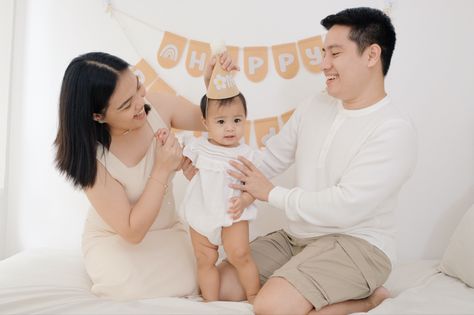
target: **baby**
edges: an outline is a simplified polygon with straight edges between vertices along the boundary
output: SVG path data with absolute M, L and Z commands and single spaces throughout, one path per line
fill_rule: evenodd
M 183 218 L 189 224 L 192 243 L 197 261 L 199 286 L 204 299 L 208 301 L 218 300 L 220 283 L 218 270 L 215 265 L 218 259 L 218 246 L 222 244 L 227 255 L 228 261 L 236 268 L 241 282 L 245 290 L 248 301 L 252 303 L 260 287 L 257 267 L 252 258 L 249 245 L 249 228 L 248 221 L 256 218 L 257 209 L 252 203 L 254 199 L 247 193 L 241 193 L 228 186 L 237 181 L 227 173 L 230 160 L 235 160 L 238 155 L 243 156 L 257 164 L 259 152 L 240 142 L 245 133 L 245 125 L 247 114 L 246 102 L 244 96 L 236 89 L 231 76 L 226 77 L 212 74 L 209 92 L 201 99 L 201 108 L 204 124 L 208 132 L 208 137 L 193 138 L 191 142 L 186 144 L 182 154 L 188 157 L 199 171 L 192 179 L 187 189 L 180 211 Z M 211 92 L 213 84 L 222 88 L 217 96 Z M 230 88 L 229 92 L 222 91 L 223 88 Z

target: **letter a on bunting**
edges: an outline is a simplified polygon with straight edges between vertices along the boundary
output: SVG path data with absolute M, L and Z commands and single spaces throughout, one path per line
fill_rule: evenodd
M 184 50 L 185 44 L 186 46 L 187 39 L 178 35 L 169 32 L 165 32 L 159 49 L 157 53 L 157 59 L 160 65 L 164 68 L 171 68 L 177 65 L 181 57 Z

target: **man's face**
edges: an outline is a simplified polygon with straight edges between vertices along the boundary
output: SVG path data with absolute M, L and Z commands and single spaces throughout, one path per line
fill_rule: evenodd
M 330 95 L 339 99 L 345 102 L 350 102 L 359 98 L 368 82 L 369 78 L 368 55 L 367 50 L 360 54 L 356 43 L 349 39 L 350 26 L 335 25 L 328 30 L 323 47 L 323 70 L 327 79 L 326 82 L 327 90 Z

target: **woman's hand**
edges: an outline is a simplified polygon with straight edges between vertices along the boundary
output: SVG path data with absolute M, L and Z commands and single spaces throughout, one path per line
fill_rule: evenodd
M 174 134 L 169 132 L 169 130 L 162 128 L 157 131 L 155 135 L 156 139 L 156 153 L 155 160 L 154 171 L 162 171 L 168 173 L 178 170 L 182 159 L 182 148 Z
M 240 180 L 241 184 L 230 184 L 229 186 L 232 188 L 247 192 L 257 199 L 264 201 L 268 201 L 268 196 L 270 192 L 275 186 L 255 167 L 253 163 L 241 156 L 239 156 L 238 159 L 241 163 L 234 161 L 230 161 L 230 164 L 240 172 L 228 170 L 228 174 L 237 179 Z
M 229 71 L 229 72 L 235 70 L 240 71 L 240 67 L 233 61 L 230 55 L 226 52 L 223 53 L 216 56 L 212 56 L 210 60 L 206 66 L 204 73 L 204 77 L 206 88 L 209 86 L 210 79 L 212 75 L 212 72 L 217 61 L 218 60 L 224 70 Z

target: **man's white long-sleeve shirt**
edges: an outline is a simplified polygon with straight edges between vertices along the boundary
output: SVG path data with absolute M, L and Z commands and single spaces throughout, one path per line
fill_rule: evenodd
M 343 107 L 341 102 L 324 93 L 320 93 L 309 99 L 296 109 L 292 116 L 279 133 L 267 141 L 262 164 L 260 168 L 265 175 L 272 177 L 282 172 L 295 162 L 296 170 L 296 188 L 290 189 L 276 186 L 269 194 L 269 204 L 285 210 L 288 221 L 288 233 L 297 237 L 305 238 L 335 233 L 343 233 L 366 240 L 380 249 L 393 261 L 395 257 L 394 222 L 394 210 L 400 189 L 412 173 L 416 162 L 416 135 L 411 121 L 400 113 L 388 97 L 371 106 L 357 110 L 348 110 Z

